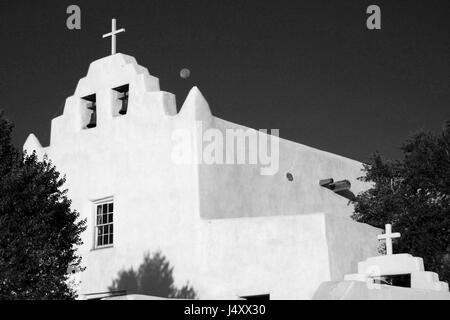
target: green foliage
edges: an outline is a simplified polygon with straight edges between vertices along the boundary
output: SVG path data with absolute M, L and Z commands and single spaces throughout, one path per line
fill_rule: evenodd
M 76 253 L 75 246 L 81 244 L 80 234 L 85 228 L 85 221 L 78 221 L 79 213 L 70 209 L 70 201 L 66 196 L 66 190 L 61 190 L 65 181 L 47 159 L 39 161 L 35 153 L 28 156 L 19 152 L 12 144 L 11 139 L 12 126 L 3 116 L 3 112 L 0 112 L 0 299 L 70 299 L 75 297 L 75 293 L 68 283 L 67 269 L 69 265 L 77 267 L 80 263 L 80 258 Z
M 141 294 L 159 297 L 185 299 L 196 299 L 196 293 L 193 288 L 189 283 L 185 284 L 182 288 L 178 288 L 174 287 L 173 268 L 170 264 L 160 252 L 156 252 L 152 257 L 149 253 L 145 254 L 143 263 L 139 267 L 137 271 L 132 269 L 120 271 L 117 279 L 115 279 L 109 289 L 111 292 L 120 291 L 125 291 L 129 294 Z
M 385 223 L 392 223 L 394 231 L 400 232 L 402 237 L 394 243 L 396 252 L 413 254 L 424 258 L 425 267 L 431 271 L 437 272 L 443 280 L 450 281 L 450 127 L 448 121 L 441 133 L 437 134 L 426 132 L 419 132 L 406 141 L 401 148 L 404 154 L 403 159 L 395 161 L 387 160 L 377 153 L 372 158 L 369 165 L 365 165 L 366 175 L 361 180 L 373 183 L 373 187 L 367 191 L 360 194 L 356 197 L 354 219 L 383 229 Z

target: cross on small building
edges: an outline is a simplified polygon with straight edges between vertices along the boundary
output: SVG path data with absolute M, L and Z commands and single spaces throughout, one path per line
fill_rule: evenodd
M 377 236 L 378 240 L 385 240 L 386 242 L 386 255 L 392 255 L 393 252 L 392 247 L 392 239 L 394 238 L 398 238 L 402 235 L 399 233 L 392 233 L 392 228 L 391 224 L 386 224 L 385 227 L 385 233 Z
M 114 55 L 116 52 L 116 34 L 123 32 L 125 32 L 125 30 L 124 28 L 117 30 L 116 29 L 116 20 L 114 17 L 112 20 L 112 31 L 109 33 L 103 35 L 103 38 L 110 37 L 111 37 L 111 55 Z

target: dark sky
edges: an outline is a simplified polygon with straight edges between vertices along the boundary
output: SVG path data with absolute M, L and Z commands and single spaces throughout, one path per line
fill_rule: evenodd
M 155 76 L 160 78 L 161 89 L 176 94 L 179 109 L 192 85 L 197 85 L 208 101 L 215 116 L 254 128 L 279 128 L 281 137 L 363 161 L 376 149 L 392 159 L 400 156 L 399 145 L 413 132 L 419 129 L 439 131 L 445 119 L 450 119 L 450 1 L 376 0 L 281 1 L 247 0 L 188 0 L 114 1 L 48 0 L 42 1 L 0 0 L 0 106 L 15 124 L 14 141 L 20 147 L 30 132 L 35 133 L 43 145 L 49 145 L 50 120 L 61 112 L 66 97 L 72 95 L 79 79 L 85 75 L 91 62 L 109 54 L 111 42 L 100 37 L 110 30 L 111 18 L 118 18 L 118 27 L 126 27 L 126 33 L 118 35 L 118 52 L 132 55 Z M 366 7 L 371 4 L 380 5 L 382 13 L 382 30 L 370 31 L 366 28 Z M 82 13 L 82 30 L 66 29 L 66 7 L 71 4 L 80 5 Z M 179 71 L 184 67 L 191 69 L 191 77 L 185 81 L 179 77 Z

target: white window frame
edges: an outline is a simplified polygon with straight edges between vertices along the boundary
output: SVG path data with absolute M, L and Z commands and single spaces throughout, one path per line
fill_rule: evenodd
M 113 247 L 114 243 L 114 219 L 115 205 L 113 197 L 108 197 L 97 200 L 93 202 L 94 222 L 93 242 L 94 244 L 93 248 L 96 249 L 108 248 Z M 103 243 L 99 244 L 99 230 L 101 230 L 102 242 Z M 101 215 L 98 214 L 99 206 L 101 209 Z M 103 212 L 106 205 L 107 212 Z M 106 238 L 108 243 L 104 244 Z M 107 232 L 104 232 L 106 228 Z M 102 219 L 106 219 L 105 221 Z

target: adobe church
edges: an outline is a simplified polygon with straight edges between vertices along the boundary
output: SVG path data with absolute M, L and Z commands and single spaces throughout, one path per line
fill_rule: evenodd
M 82 234 L 83 244 L 79 249 L 85 271 L 80 272 L 78 293 L 82 299 L 94 293 L 105 292 L 121 270 L 140 267 L 145 253 L 161 251 L 174 268 L 175 285 L 180 286 L 189 281 L 201 299 L 231 299 L 265 295 L 271 299 L 312 299 L 322 282 L 342 280 L 345 275 L 357 273 L 357 263 L 377 254 L 377 234 L 382 233 L 379 229 L 353 221 L 350 217 L 353 211 L 351 198 L 370 186 L 356 179 L 362 175 L 362 163 L 284 139 L 278 138 L 278 169 L 272 174 L 261 175 L 262 163 L 242 163 L 230 164 L 201 162 L 174 163 L 173 153 L 177 143 L 173 133 L 188 129 L 193 134 L 192 154 L 202 147 L 202 134 L 211 128 L 224 133 L 228 130 L 256 131 L 259 137 L 267 134 L 215 117 L 214 110 L 197 87 L 192 88 L 178 112 L 174 94 L 160 90 L 158 78 L 152 75 L 132 57 L 115 52 L 115 25 L 112 27 L 113 49 L 111 55 L 91 63 L 86 76 L 79 81 L 73 95 L 67 98 L 63 113 L 52 120 L 50 144 L 44 148 L 35 135 L 30 134 L 23 147 L 29 153 L 35 150 L 41 158 L 45 154 L 67 179 L 66 187 L 74 209 L 87 219 L 87 230 Z M 223 153 L 233 152 L 226 145 Z

